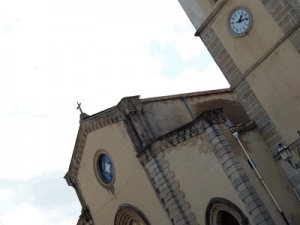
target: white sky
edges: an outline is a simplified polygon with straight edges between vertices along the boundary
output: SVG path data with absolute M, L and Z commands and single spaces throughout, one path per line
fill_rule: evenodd
M 9 0 L 0 2 L 0 73 L 1 77 L 0 90 L 1 153 L 0 164 L 0 225 L 14 225 L 18 224 L 31 225 L 75 225 L 80 213 L 80 206 L 73 190 L 62 179 L 68 168 L 78 128 L 79 113 L 76 109 L 76 101 L 82 102 L 82 108 L 88 114 L 92 114 L 117 104 L 122 97 L 141 94 L 141 98 L 229 87 L 227 83 L 208 54 L 200 39 L 193 36 L 195 31 L 177 0 L 154 0 L 150 1 L 132 0 L 128 1 L 64 0 Z

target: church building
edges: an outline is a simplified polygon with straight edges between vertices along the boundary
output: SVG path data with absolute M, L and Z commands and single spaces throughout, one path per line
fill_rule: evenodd
M 276 225 L 300 225 L 300 219 L 300 73 L 300 0 L 178 0 L 195 28 L 195 36 L 200 37 L 230 84 L 229 89 L 190 93 L 142 99 L 138 96 L 125 97 L 113 107 L 92 115 L 81 113 L 78 133 L 68 172 L 65 177 L 68 184 L 74 188 L 82 207 L 82 212 L 76 225 Z

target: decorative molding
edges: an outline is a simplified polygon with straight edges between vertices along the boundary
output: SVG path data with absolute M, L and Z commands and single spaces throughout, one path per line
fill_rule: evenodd
M 229 127 L 229 129 L 231 132 L 232 133 L 236 132 L 241 133 L 251 130 L 257 127 L 255 122 L 254 121 L 250 121 L 250 122 L 244 124 L 240 124 L 236 126 L 233 126 Z
M 185 125 L 158 138 L 149 145 L 144 148 L 144 151 L 139 152 L 138 157 L 142 156 L 144 153 L 150 149 L 155 152 L 159 152 L 169 148 L 175 146 L 180 143 L 199 135 L 203 134 L 209 125 L 214 124 L 225 123 L 226 119 L 223 115 L 223 109 L 215 109 L 217 110 L 212 110 L 204 112 L 193 121 Z

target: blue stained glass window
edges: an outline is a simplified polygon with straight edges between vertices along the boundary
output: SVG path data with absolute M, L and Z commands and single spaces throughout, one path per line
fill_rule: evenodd
M 99 173 L 100 171 L 100 177 L 102 181 L 106 184 L 108 184 L 112 183 L 114 176 L 114 170 L 113 166 L 112 161 L 109 156 L 103 153 L 103 154 L 100 155 L 98 163 Z

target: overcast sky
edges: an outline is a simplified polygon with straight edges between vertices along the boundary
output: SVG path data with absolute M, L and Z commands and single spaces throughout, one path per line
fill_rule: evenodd
M 93 114 L 117 104 L 122 97 L 141 94 L 141 98 L 223 88 L 229 86 L 199 39 L 193 36 L 195 31 L 177 0 L 154 0 L 150 1 L 136 0 L 123 1 L 75 0 L 2 0 L 0 4 L 0 121 L 1 125 L 0 190 L 0 225 L 75 225 L 80 213 L 80 206 L 73 189 L 62 179 L 68 168 L 79 124 L 79 113 L 76 109 L 76 101 L 81 102 L 83 110 L 88 114 Z

